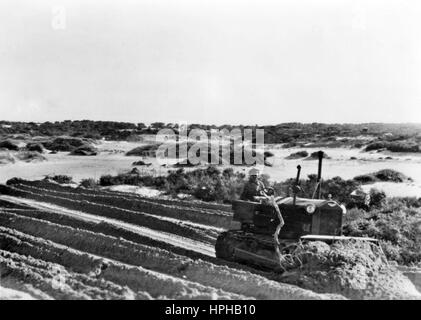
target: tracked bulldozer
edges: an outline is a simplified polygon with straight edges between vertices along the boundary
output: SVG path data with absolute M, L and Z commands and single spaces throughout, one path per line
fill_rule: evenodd
M 348 237 L 342 235 L 342 225 L 343 217 L 346 212 L 345 207 L 332 199 L 320 199 L 321 175 L 323 152 L 320 150 L 317 182 L 313 196 L 319 195 L 319 199 L 298 197 L 300 191 L 299 182 L 301 166 L 298 167 L 293 196 L 284 198 L 271 196 L 260 202 L 237 200 L 232 202 L 233 217 L 230 229 L 220 234 L 215 244 L 216 257 L 222 259 L 241 263 L 261 269 L 268 269 L 278 271 L 285 271 L 285 257 L 289 256 L 301 243 L 311 241 L 322 241 L 329 244 L 336 241 L 342 241 L 354 239 L 371 242 L 376 245 L 378 240 L 372 238 Z

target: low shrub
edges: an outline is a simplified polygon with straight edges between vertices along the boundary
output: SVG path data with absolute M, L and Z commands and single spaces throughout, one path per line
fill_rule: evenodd
M 44 149 L 42 144 L 40 143 L 31 142 L 26 145 L 26 150 L 31 151 L 42 153 L 44 152 Z
M 354 148 L 358 148 L 358 149 L 362 148 L 364 144 L 360 142 L 356 142 L 358 143 L 354 143 L 353 146 Z
M 134 166 L 149 166 L 152 164 L 150 163 L 146 163 L 142 160 L 138 160 L 140 161 L 136 161 L 131 164 Z
M 44 142 L 42 142 L 42 145 L 47 149 L 54 151 L 65 151 L 70 152 L 79 147 L 83 146 L 85 143 L 82 139 L 76 138 L 63 137 L 59 137 L 52 140 Z
M 385 202 L 386 200 L 386 196 L 385 192 L 374 188 L 372 188 L 369 193 L 370 197 L 370 206 L 373 207 L 378 208 L 382 206 Z
M 392 152 L 419 152 L 421 151 L 419 147 L 420 146 L 415 143 L 407 142 L 391 142 L 386 146 L 387 150 L 388 150 Z
M 402 173 L 394 170 L 392 169 L 384 169 L 373 173 L 361 175 L 355 177 L 352 179 L 363 184 L 368 184 L 380 181 L 387 182 L 400 182 L 411 181 L 413 180 Z
M 110 186 L 119 184 L 116 178 L 117 177 L 115 177 L 111 175 L 102 175 L 100 178 L 99 182 L 100 186 Z
M 4 164 L 15 163 L 15 158 L 14 158 L 10 155 L 8 151 L 4 152 L 1 152 L 0 155 L 0 164 Z
M 16 151 L 19 149 L 18 145 L 8 140 L 5 140 L 0 142 L 0 148 L 4 148 L 4 149 Z
M 234 199 L 238 199 L 242 191 L 245 181 L 245 174 L 236 172 L 231 167 L 223 171 L 213 166 L 209 166 L 208 168 L 191 170 L 187 172 L 182 168 L 173 171 L 169 171 L 167 176 L 157 176 L 126 173 L 115 176 L 108 175 L 100 176 L 99 185 L 104 186 L 108 186 L 122 184 L 136 185 L 140 186 L 142 185 L 156 188 L 174 196 L 180 193 L 188 194 L 192 195 L 201 200 L 208 201 L 229 202 Z
M 46 179 L 52 180 L 60 184 L 68 184 L 73 182 L 73 180 L 71 176 L 63 175 L 56 175 L 52 176 L 47 176 Z
M 375 150 L 384 149 L 386 147 L 386 143 L 384 142 L 372 142 L 374 143 L 369 143 L 365 148 L 364 150 L 367 151 L 371 151 Z
M 308 157 L 309 155 L 307 151 L 303 150 L 304 151 L 300 151 L 293 153 L 286 157 L 286 159 L 296 159 Z
M 365 151 L 369 151 L 385 149 L 392 152 L 421 152 L 421 150 L 418 144 L 414 142 L 405 140 L 401 141 L 383 141 L 373 142 L 367 145 L 365 149 Z
M 318 159 L 319 157 L 319 151 L 317 151 L 312 153 L 311 152 L 309 159 L 308 157 L 309 161 L 311 159 Z M 328 153 L 323 152 L 323 158 L 325 159 L 329 159 L 330 157 L 326 154 Z
M 156 152 L 160 145 L 161 144 L 152 144 L 148 145 L 137 147 L 131 150 L 126 153 L 126 156 L 144 156 L 149 155 L 154 156 Z
M 378 239 L 385 253 L 389 260 L 393 260 L 401 264 L 406 264 L 417 263 L 421 261 L 421 236 L 421 210 L 419 206 L 421 199 L 416 200 L 407 198 L 383 199 L 379 205 L 368 212 L 354 209 L 345 216 L 343 231 L 344 235 L 362 237 L 366 236 Z M 416 204 L 415 208 L 412 204 Z
M 38 152 L 32 151 L 21 151 L 23 152 L 19 152 L 14 156 L 18 159 L 22 161 L 28 162 L 39 161 L 45 161 L 46 159 L 45 157 Z
M 413 208 L 421 208 L 421 196 L 420 198 L 412 197 L 392 197 L 387 199 L 387 208 L 392 211 L 398 209 L 402 207 Z
M 282 146 L 282 148 L 292 148 L 297 146 L 299 145 L 295 142 L 286 142 L 288 143 L 284 143 Z
M 274 157 L 272 156 L 274 156 L 274 153 L 270 151 L 264 151 L 264 158 Z
M 397 171 L 390 169 L 383 169 L 372 174 L 380 181 L 395 182 L 403 182 L 409 180 L 413 180 L 405 175 Z
M 363 174 L 365 175 L 360 175 L 353 178 L 356 181 L 363 184 L 371 184 L 377 182 L 378 180 L 374 175 L 370 174 Z
M 90 178 L 86 179 L 82 179 L 79 185 L 82 187 L 92 189 L 96 188 L 98 186 L 98 182 L 94 179 L 93 178 Z
M 98 152 L 96 148 L 88 144 L 83 144 L 83 145 L 76 148 L 70 153 L 71 155 L 86 156 L 93 156 L 97 155 Z

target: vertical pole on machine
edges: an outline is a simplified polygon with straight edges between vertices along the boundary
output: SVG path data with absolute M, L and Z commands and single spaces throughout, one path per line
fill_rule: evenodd
M 276 213 L 279 220 L 279 223 L 277 227 L 273 236 L 274 238 L 274 243 L 275 251 L 277 255 L 279 263 L 280 268 L 284 271 L 286 270 L 283 266 L 284 257 L 282 255 L 280 249 L 279 234 L 281 230 L 284 225 L 285 224 L 280 210 L 277 203 L 276 202 L 274 196 L 272 195 L 269 199 L 270 204 L 274 207 Z
M 295 186 L 298 186 L 299 185 L 299 181 L 301 169 L 301 167 L 299 164 L 297 167 L 297 174 L 295 184 Z M 296 203 L 296 193 L 298 192 L 294 191 L 293 201 L 293 205 L 297 204 Z
M 318 197 L 320 200 L 321 196 L 321 184 L 322 166 L 322 161 L 324 156 L 324 152 L 323 151 L 319 151 L 318 154 L 318 161 L 319 159 L 318 168 L 317 182 L 318 192 Z

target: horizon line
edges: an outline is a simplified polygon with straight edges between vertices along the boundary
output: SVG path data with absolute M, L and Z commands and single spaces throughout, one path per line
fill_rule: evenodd
M 50 123 L 70 121 L 74 122 L 79 121 L 103 122 L 126 123 L 138 124 L 139 123 L 147 124 L 160 123 L 164 123 L 164 125 L 170 124 L 187 123 L 187 125 L 194 125 L 215 126 L 219 127 L 224 126 L 276 126 L 286 124 L 300 124 L 309 125 L 313 124 L 332 125 L 368 125 L 372 124 L 395 125 L 421 125 L 421 122 L 316 122 L 306 122 L 292 121 L 282 122 L 270 124 L 257 124 L 235 123 L 237 124 L 229 123 L 218 124 L 212 123 L 191 122 L 185 121 L 151 121 L 140 121 L 132 122 L 134 121 L 111 120 L 104 120 L 82 119 L 72 119 L 56 120 L 34 121 L 10 120 L 0 119 L 0 123 L 2 122 L 17 123 L 33 123 L 40 124 L 50 122 Z

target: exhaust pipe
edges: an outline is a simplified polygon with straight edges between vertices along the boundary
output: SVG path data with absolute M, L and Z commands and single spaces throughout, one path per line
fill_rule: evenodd
M 317 184 L 318 192 L 318 198 L 321 199 L 321 184 L 322 166 L 322 161 L 324 156 L 324 152 L 323 151 L 319 151 L 318 154 L 318 161 L 319 159 L 318 166 Z
M 297 167 L 297 174 L 296 178 L 295 185 L 296 188 L 294 188 L 293 205 L 297 204 L 296 203 L 296 199 L 297 191 L 299 183 L 301 168 L 301 167 L 299 164 Z

